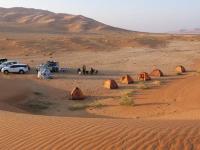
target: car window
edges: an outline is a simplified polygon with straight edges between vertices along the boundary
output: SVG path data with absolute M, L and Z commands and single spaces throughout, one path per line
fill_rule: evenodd
M 27 68 L 26 67 L 28 66 L 26 65 L 19 65 L 19 67 Z
M 8 65 L 17 64 L 17 62 L 7 62 L 3 63 L 3 65 Z
M 16 66 L 14 65 L 12 66 L 9 67 L 11 68 L 16 68 Z
M 28 66 L 26 65 L 14 65 L 14 68 L 26 68 Z
M 24 65 L 15 65 L 11 66 L 11 68 L 17 68 L 24 67 Z

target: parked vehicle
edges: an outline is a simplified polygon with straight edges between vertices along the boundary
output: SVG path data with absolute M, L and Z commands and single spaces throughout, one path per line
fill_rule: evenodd
M 14 73 L 24 74 L 28 72 L 29 70 L 29 66 L 25 64 L 12 64 L 14 65 L 10 65 L 2 68 L 1 71 L 2 72 L 5 74 Z
M 39 72 L 41 70 L 45 69 L 49 69 L 50 71 L 50 68 L 46 65 L 48 64 L 40 64 L 40 65 L 36 67 L 36 71 Z
M 51 72 L 59 72 L 59 63 L 54 61 L 47 61 L 46 65 L 47 65 Z
M 1 65 L 0 63 L 0 70 L 3 68 L 11 65 L 19 63 L 16 61 L 6 61 L 7 62 L 3 62 Z
M 1 59 L 3 58 L 0 59 L 0 64 L 1 64 L 8 61 L 9 60 L 5 58 Z
M 42 64 L 37 67 L 36 69 L 37 73 L 42 67 L 42 69 L 45 68 L 49 69 L 51 72 L 59 72 L 60 68 L 59 70 L 59 63 L 54 61 L 47 61 L 46 64 Z

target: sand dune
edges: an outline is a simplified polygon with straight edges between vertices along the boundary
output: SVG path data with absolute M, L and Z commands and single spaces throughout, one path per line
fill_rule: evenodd
M 76 33 L 83 32 L 98 32 L 102 31 L 109 32 L 131 32 L 126 30 L 118 28 L 113 27 L 108 25 L 106 25 L 95 20 L 85 17 L 81 15 L 76 15 L 56 13 L 51 12 L 43 10 L 34 9 L 30 9 L 26 8 L 17 7 L 15 8 L 0 8 L 0 21 L 3 29 L 9 26 L 12 28 L 18 28 L 18 30 L 29 27 L 37 29 L 41 30 L 41 28 L 46 29 L 44 28 L 48 28 L 53 31 L 74 32 L 78 32 Z M 33 30 L 29 28 L 29 32 L 31 30 Z
M 196 73 L 191 76 L 180 80 L 175 82 L 174 83 L 160 89 L 154 91 L 150 93 L 150 92 L 145 96 L 144 97 L 150 101 L 153 100 L 156 102 L 160 100 L 166 103 L 170 104 L 167 111 L 171 110 L 171 115 L 170 113 L 157 118 L 167 119 L 171 119 L 186 120 L 186 119 L 191 120 L 199 120 L 200 118 L 200 107 L 199 96 L 200 98 L 199 87 L 200 77 L 198 73 Z
M 193 114 L 189 110 L 194 107 L 199 108 L 198 91 L 198 83 L 200 79 L 198 73 L 197 75 L 176 81 L 174 83 L 162 88 L 157 91 L 151 92 L 151 94 L 147 96 L 150 101 L 152 97 L 156 102 L 162 99 L 171 99 L 169 100 L 177 99 L 177 104 L 175 104 L 174 108 L 179 107 L 189 114 L 190 118 L 184 118 L 182 114 L 177 113 L 173 115 L 158 117 L 154 119 L 150 117 L 150 120 L 136 119 L 119 119 L 93 118 L 89 119 L 76 117 L 72 118 L 68 117 L 59 117 L 41 116 L 24 114 L 24 112 L 18 113 L 13 113 L 6 111 L 0 111 L 0 136 L 0 143 L 1 149 L 8 149 L 12 150 L 21 149 L 67 149 L 138 149 L 149 150 L 156 149 L 160 150 L 167 149 L 175 150 L 180 149 L 187 150 L 200 149 L 200 143 L 199 139 L 200 133 L 200 125 L 199 118 L 194 118 L 191 121 Z M 17 85 L 13 83 L 13 80 L 1 79 L 0 83 L 6 85 L 5 88 L 1 88 L 1 100 L 0 102 L 1 106 L 5 106 L 10 105 L 9 101 L 16 102 L 19 96 L 21 101 L 26 98 L 27 89 L 32 89 L 27 87 L 27 82 L 16 80 Z M 187 90 L 190 86 L 194 88 L 188 94 Z M 3 107 L 9 110 L 9 107 Z M 9 89 L 9 93 L 5 92 Z
M 1 134 L 0 143 L 2 149 L 64 149 L 134 149 L 142 149 L 146 150 L 159 149 L 161 150 L 166 149 L 173 149 L 171 150 L 180 149 L 186 150 L 199 149 L 200 147 L 199 135 L 200 131 L 199 121 L 150 121 L 145 121 L 113 119 L 93 119 L 71 118 L 53 118 L 49 117 L 15 114 L 1 111 L 0 125 L 1 123 L 0 132 Z

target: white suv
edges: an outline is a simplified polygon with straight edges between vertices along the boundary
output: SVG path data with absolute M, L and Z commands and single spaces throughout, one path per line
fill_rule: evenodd
M 11 65 L 19 63 L 16 61 L 6 61 L 7 62 L 3 62 L 1 65 L 0 63 L 0 70 L 3 68 Z
M 1 71 L 2 72 L 5 74 L 14 73 L 18 73 L 23 74 L 28 72 L 29 70 L 29 66 L 25 64 L 15 64 L 13 65 L 12 65 L 2 68 Z

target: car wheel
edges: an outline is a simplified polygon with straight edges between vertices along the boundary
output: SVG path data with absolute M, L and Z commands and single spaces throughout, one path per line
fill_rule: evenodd
M 24 74 L 25 72 L 22 70 L 19 71 L 20 74 Z
M 8 75 L 6 74 L 9 74 L 9 72 L 10 71 L 6 70 L 5 69 L 4 74 Z

